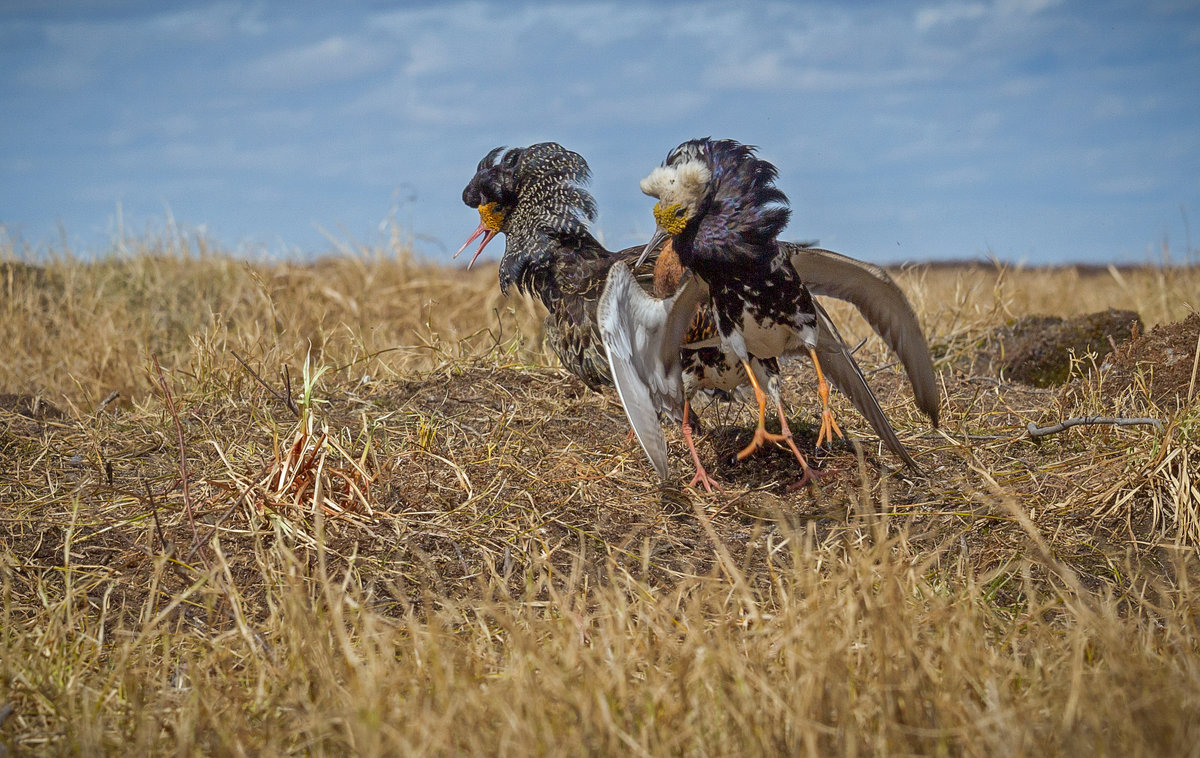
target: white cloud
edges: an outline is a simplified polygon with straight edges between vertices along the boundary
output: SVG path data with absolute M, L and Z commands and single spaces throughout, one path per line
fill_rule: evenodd
M 1046 85 L 1045 81 L 1039 77 L 1020 76 L 1009 78 L 1000 82 L 995 90 L 1004 97 L 1013 98 L 1027 97 L 1045 89 Z
M 1110 93 L 1101 96 L 1097 101 L 1093 109 L 1093 113 L 1094 117 L 1100 120 L 1106 120 L 1120 117 L 1128 114 L 1130 110 L 1125 97 L 1119 95 Z
M 33 62 L 17 72 L 17 80 L 27 86 L 58 91 L 77 90 L 96 82 L 124 62 L 145 55 L 150 49 L 184 45 L 206 45 L 219 44 L 235 37 L 260 35 L 265 29 L 255 9 L 245 9 L 234 3 L 217 3 L 188 10 L 153 14 L 114 21 L 109 20 L 68 22 L 52 21 L 36 25 L 33 33 L 43 36 L 48 44 L 40 61 Z
M 404 67 L 404 73 L 409 76 L 417 76 L 447 71 L 454 68 L 457 62 L 451 49 L 442 38 L 430 34 L 426 34 L 415 40 L 408 49 L 409 62 Z
M 953 2 L 934 7 L 927 7 L 917 10 L 915 18 L 915 26 L 919 32 L 926 32 L 935 27 L 949 25 L 960 21 L 980 19 L 987 14 L 987 8 L 982 2 Z
M 1093 117 L 1099 121 L 1104 121 L 1133 116 L 1143 116 L 1156 110 L 1160 105 L 1159 98 L 1154 95 L 1147 95 L 1135 98 L 1113 92 L 1106 92 L 1098 96 L 1092 111 Z
M 988 171 L 978 164 L 959 165 L 958 167 L 932 173 L 925 178 L 923 184 L 927 187 L 944 190 L 949 189 L 964 189 L 977 186 L 988 180 L 990 175 Z
M 997 0 L 995 5 L 997 12 L 1003 15 L 1016 15 L 1031 16 L 1039 14 L 1048 9 L 1061 4 L 1062 0 Z
M 290 89 L 341 81 L 379 70 L 390 60 L 392 53 L 382 46 L 360 38 L 334 35 L 315 43 L 271 53 L 236 69 L 235 75 L 239 81 L 258 87 Z
M 166 44 L 217 42 L 241 35 L 257 35 L 265 29 L 255 9 L 247 10 L 235 3 L 214 3 L 197 8 L 163 13 L 153 13 L 140 17 L 109 21 L 49 22 L 45 27 L 45 35 L 50 44 L 61 51 L 69 52 L 74 50 L 128 52 Z
M 271 133 L 308 126 L 314 122 L 316 115 L 311 108 L 267 108 L 246 112 L 238 112 L 236 118 L 243 123 L 250 125 L 260 132 Z M 232 128 L 234 124 L 228 124 L 227 128 Z
M 917 30 L 923 33 L 939 27 L 953 25 L 963 21 L 979 22 L 998 17 L 1027 17 L 1036 15 L 1060 3 L 1062 0 L 995 0 L 990 4 L 977 1 L 965 2 L 960 1 L 944 3 L 936 6 L 928 6 L 918 9 L 914 18 L 914 24 Z
M 353 119 L 367 119 L 384 118 L 394 123 L 397 129 L 412 127 L 441 127 L 477 125 L 491 121 L 496 112 L 507 112 L 524 92 L 519 84 L 501 82 L 494 86 L 484 86 L 473 80 L 451 79 L 436 87 L 421 87 L 403 71 L 383 83 L 368 89 L 342 105 L 342 113 Z
M 812 66 L 799 63 L 789 63 L 780 55 L 765 55 L 742 64 L 734 62 L 714 63 L 709 69 L 705 82 L 713 86 L 735 89 L 754 89 L 793 92 L 846 92 L 855 90 L 874 89 L 884 90 L 924 81 L 932 81 L 941 77 L 942 73 L 924 66 L 904 66 L 893 69 L 880 69 L 856 70 L 834 66 Z
M 97 79 L 97 72 L 94 65 L 88 60 L 78 58 L 69 60 L 63 59 L 51 61 L 47 63 L 29 66 L 19 71 L 15 78 L 17 82 L 35 89 L 57 91 L 71 91 L 80 89 Z
M 149 138 L 159 140 L 176 140 L 196 134 L 202 130 L 199 121 L 194 115 L 179 113 L 156 117 L 148 117 L 141 112 L 127 114 L 124 118 L 124 124 L 109 130 L 103 141 L 108 147 L 117 148 L 135 143 L 139 140 Z
M 144 32 L 156 38 L 197 42 L 218 42 L 238 35 L 251 36 L 260 36 L 268 30 L 261 17 L 259 8 L 244 9 L 238 4 L 218 4 L 172 12 L 150 17 L 144 24 Z
M 568 107 L 558 109 L 554 116 L 571 125 L 610 124 L 614 127 L 627 125 L 642 127 L 685 121 L 703 111 L 712 101 L 708 94 L 697 91 L 676 91 L 659 94 L 654 92 L 632 94 L 616 93 L 584 98 L 579 105 L 574 102 Z

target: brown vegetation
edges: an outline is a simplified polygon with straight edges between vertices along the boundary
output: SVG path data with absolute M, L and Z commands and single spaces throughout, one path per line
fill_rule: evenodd
M 946 392 L 941 433 L 928 428 L 876 338 L 857 353 L 924 474 L 903 471 L 877 444 L 843 445 L 821 456 L 823 489 L 788 492 L 799 471 L 780 450 L 729 465 L 754 425 L 741 403 L 701 405 L 701 454 L 725 493 L 660 492 L 612 393 L 594 394 L 556 368 L 540 346 L 540 313 L 524 300 L 499 296 L 494 268 L 470 272 L 420 263 L 401 250 L 367 251 L 307 264 L 240 261 L 178 240 L 119 258 L 21 263 L 0 250 L 0 701 L 0 752 L 221 754 L 967 754 L 1193 754 L 1200 743 L 1200 644 L 1195 546 L 1200 543 L 1200 390 L 1176 377 L 1183 360 L 1194 375 L 1199 324 L 1141 335 L 1104 362 L 1077 354 L 1065 387 L 1038 389 L 986 371 L 997 329 L 1029 313 L 1072 316 L 1113 307 L 1137 311 L 1148 326 L 1182 321 L 1197 303 L 1200 269 L 1046 270 L 937 266 L 896 272 L 926 324 Z M 785 386 L 800 444 L 812 447 L 817 408 L 809 368 L 794 364 Z M 1033 443 L 1024 427 L 1083 415 L 1157 416 L 1165 427 L 1077 427 Z M 867 336 L 863 323 L 839 304 L 831 308 L 848 339 Z M 866 441 L 870 429 L 837 397 L 840 423 Z M 688 465 L 676 435 L 674 464 L 682 480 Z

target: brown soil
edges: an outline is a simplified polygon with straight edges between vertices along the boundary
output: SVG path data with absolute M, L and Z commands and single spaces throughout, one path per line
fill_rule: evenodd
M 1196 392 L 1197 371 L 1196 358 L 1200 329 L 1200 313 L 1194 313 L 1181 321 L 1157 326 L 1147 334 L 1140 335 L 1120 346 L 1110 359 L 1114 372 L 1111 390 L 1116 391 L 1132 385 L 1145 386 L 1151 399 L 1162 407 L 1181 408 Z
M 1036 315 L 1019 318 L 995 332 L 993 343 L 985 353 L 985 363 L 994 372 L 1001 372 L 1005 377 L 1039 387 L 1063 385 L 1070 378 L 1072 358 L 1082 358 L 1091 353 L 1099 359 L 1111 353 L 1117 343 L 1130 339 L 1141 320 L 1137 312 L 1111 309 L 1071 318 Z
M 6 393 L 0 393 L 0 411 L 6 411 L 30 418 L 36 419 L 45 418 L 63 418 L 63 413 L 55 406 L 41 397 L 30 395 Z

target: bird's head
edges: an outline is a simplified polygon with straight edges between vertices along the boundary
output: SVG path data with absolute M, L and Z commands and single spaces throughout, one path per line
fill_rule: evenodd
M 670 152 L 665 161 L 641 181 L 642 192 L 659 200 L 653 207 L 657 230 L 642 258 L 664 237 L 677 237 L 689 229 L 694 230 L 708 217 L 713 216 L 712 233 L 734 242 L 752 238 L 773 239 L 786 225 L 790 213 L 786 196 L 773 184 L 778 171 L 772 164 L 757 157 L 756 148 L 733 141 L 702 138 L 683 143 Z
M 487 245 L 496 235 L 505 230 L 505 224 L 518 201 L 515 171 L 523 150 L 516 147 L 507 151 L 501 146 L 490 151 L 479 163 L 475 174 L 465 188 L 462 195 L 463 202 L 478 211 L 481 221 L 477 228 L 453 257 L 457 258 L 476 238 L 484 236 L 467 267 L 471 267 Z
M 480 235 L 486 235 L 471 263 L 496 233 L 504 233 L 507 238 L 506 250 L 500 265 L 500 285 L 505 294 L 513 283 L 523 288 L 531 275 L 560 252 L 564 244 L 570 245 L 584 238 L 591 240 L 587 225 L 596 215 L 595 198 L 582 186 L 590 176 L 590 169 L 582 156 L 552 141 L 508 150 L 497 148 L 485 156 L 463 194 L 464 202 L 480 211 L 481 224 L 463 248 Z
M 658 227 L 672 237 L 681 234 L 688 224 L 699 215 L 709 192 L 712 173 L 704 147 L 707 140 L 694 140 L 683 144 L 671 152 L 666 160 L 641 181 L 640 186 L 644 193 L 657 199 L 653 213 Z

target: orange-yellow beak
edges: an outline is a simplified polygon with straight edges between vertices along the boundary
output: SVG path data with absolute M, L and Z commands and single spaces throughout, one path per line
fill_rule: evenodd
M 487 228 L 486 224 L 481 222 L 477 228 L 454 255 L 453 258 L 457 258 L 474 240 L 483 235 L 483 239 L 475 253 L 468 264 L 466 269 L 470 270 L 476 260 L 490 241 L 495 236 L 495 232 Z
M 478 210 L 481 219 L 481 223 L 452 258 L 457 258 L 474 240 L 483 235 L 483 238 L 467 267 L 469 271 L 473 265 L 488 244 L 499 232 L 508 211 L 498 209 L 498 203 L 490 202 L 479 206 Z

